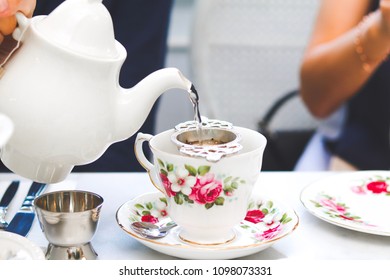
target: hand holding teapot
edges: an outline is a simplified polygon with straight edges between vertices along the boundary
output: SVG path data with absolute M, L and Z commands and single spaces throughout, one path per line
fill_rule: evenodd
M 17 22 L 15 15 L 18 11 L 23 13 L 25 16 L 30 17 L 32 16 L 36 3 L 36 0 L 0 0 L 0 44 L 1 44 L 5 36 L 10 35 L 14 30 L 16 28 Z

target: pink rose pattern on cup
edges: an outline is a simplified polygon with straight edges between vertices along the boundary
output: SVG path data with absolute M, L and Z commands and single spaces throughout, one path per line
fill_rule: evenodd
M 241 222 L 240 227 L 243 230 L 248 232 L 255 243 L 270 241 L 282 235 L 287 230 L 288 225 L 293 219 L 286 214 L 288 213 L 282 212 L 276 207 L 272 201 L 268 200 L 264 201 L 261 200 L 257 201 L 251 201 L 248 206 L 248 210 L 245 219 Z M 131 222 L 140 221 L 163 224 L 163 225 L 167 225 L 172 222 L 167 211 L 167 201 L 165 197 L 160 197 L 153 200 L 146 202 L 133 204 L 130 210 L 130 215 L 129 219 Z
M 377 175 L 379 176 L 370 177 L 363 181 L 361 184 L 353 186 L 351 188 L 354 193 L 365 195 L 368 194 L 381 195 L 385 195 L 390 196 L 390 177 L 385 177 L 381 176 Z
M 197 168 L 193 166 L 185 164 L 184 166 L 175 166 L 170 163 L 165 163 L 159 159 L 158 161 L 160 168 L 160 178 L 168 197 L 173 197 L 175 202 L 180 205 L 187 203 L 190 204 L 195 204 L 193 203 L 204 205 L 207 210 L 214 206 L 223 206 L 227 198 L 232 198 L 234 195 L 234 191 L 242 184 L 246 182 L 238 177 L 217 175 L 211 172 L 210 173 L 211 166 L 204 165 Z

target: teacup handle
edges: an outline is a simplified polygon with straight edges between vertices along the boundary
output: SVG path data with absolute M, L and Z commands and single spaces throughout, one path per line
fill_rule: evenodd
M 148 173 L 149 177 L 153 184 L 158 190 L 164 194 L 166 194 L 165 190 L 161 187 L 161 181 L 158 175 L 154 166 L 146 157 L 143 150 L 143 144 L 146 140 L 148 142 L 152 139 L 153 135 L 141 133 L 138 133 L 135 142 L 135 154 L 138 161 Z

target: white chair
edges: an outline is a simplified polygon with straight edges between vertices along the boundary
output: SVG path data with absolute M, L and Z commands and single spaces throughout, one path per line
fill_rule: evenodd
M 193 17 L 193 27 L 191 41 L 191 55 L 192 79 L 199 93 L 202 113 L 208 117 L 229 121 L 235 125 L 259 130 L 259 124 L 268 113 L 266 128 L 272 131 L 311 131 L 317 126 L 317 122 L 309 113 L 303 104 L 300 98 L 284 98 L 285 94 L 299 88 L 299 68 L 304 50 L 308 41 L 319 4 L 319 0 L 197 0 Z M 291 102 L 281 102 L 282 106 L 270 113 L 270 108 L 281 99 L 287 99 Z M 293 151 L 296 155 L 302 151 Z M 293 93 L 291 97 L 299 95 Z

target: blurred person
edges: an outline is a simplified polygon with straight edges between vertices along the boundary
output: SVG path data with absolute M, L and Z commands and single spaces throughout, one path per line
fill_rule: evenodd
M 121 69 L 119 82 L 122 87 L 131 88 L 148 75 L 153 72 L 164 67 L 167 48 L 167 39 L 170 16 L 173 0 L 103 0 L 103 3 L 110 13 L 112 18 L 116 40 L 120 42 L 126 49 L 127 53 L 127 57 Z M 145 171 L 135 158 L 134 149 L 135 135 L 128 139 L 117 143 L 112 144 L 102 156 L 94 162 L 84 165 L 77 166 L 72 170 L 75 172 L 136 172 Z M 34 15 L 47 15 L 64 1 L 62 0 L 37 0 Z M 152 134 L 154 133 L 155 125 L 155 120 L 158 104 L 157 100 L 148 117 L 139 131 Z M 22 2 L 20 0 L 12 2 Z
M 387 58 L 390 50 L 390 0 L 342 0 L 323 0 L 318 15 L 311 39 L 307 47 L 301 66 L 301 80 L 300 93 L 304 102 L 312 114 L 316 117 L 323 120 L 317 132 L 311 140 L 296 166 L 294 170 L 390 170 L 390 62 Z

